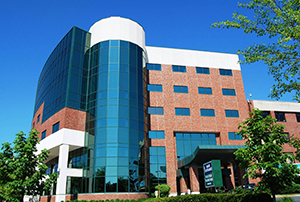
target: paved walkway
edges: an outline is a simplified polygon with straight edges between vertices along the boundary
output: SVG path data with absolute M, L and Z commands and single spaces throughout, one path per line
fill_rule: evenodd
M 295 202 L 300 202 L 300 194 L 289 194 L 285 195 L 276 195 L 276 201 L 277 201 L 283 198 L 283 197 L 287 197 L 291 198 L 295 200 Z

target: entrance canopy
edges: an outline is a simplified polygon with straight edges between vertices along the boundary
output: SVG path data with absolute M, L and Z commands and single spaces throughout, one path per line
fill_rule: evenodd
M 182 168 L 186 166 L 195 165 L 201 166 L 205 163 L 212 160 L 213 159 L 219 159 L 222 161 L 228 161 L 232 162 L 235 161 L 235 155 L 233 154 L 237 149 L 246 147 L 243 145 L 198 145 L 198 146 L 194 152 L 190 155 L 181 160 L 178 161 L 178 169 Z

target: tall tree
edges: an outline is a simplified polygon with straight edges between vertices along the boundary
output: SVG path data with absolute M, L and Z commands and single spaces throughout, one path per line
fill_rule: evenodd
M 269 115 L 265 119 L 261 115 L 262 112 L 257 109 L 255 109 L 250 112 L 250 118 L 239 124 L 239 132 L 245 141 L 245 148 L 238 149 L 235 153 L 237 160 L 241 160 L 240 167 L 248 170 L 247 174 L 245 175 L 253 179 L 260 178 L 259 186 L 258 188 L 262 190 L 270 189 L 273 197 L 273 200 L 276 201 L 275 196 L 276 192 L 287 185 L 291 185 L 296 179 L 300 171 L 297 166 L 292 164 L 295 159 L 299 160 L 299 155 L 287 154 L 288 153 L 283 154 L 283 145 L 288 143 L 292 146 L 300 146 L 295 144 L 295 139 L 293 138 L 289 141 L 284 131 L 285 126 L 276 123 L 276 119 L 272 119 Z
M 239 50 L 238 53 L 243 55 L 244 59 L 240 61 L 243 64 L 249 64 L 259 61 L 263 61 L 268 66 L 269 72 L 275 80 L 275 84 L 272 86 L 270 96 L 273 98 L 279 99 L 284 94 L 288 92 L 293 92 L 295 101 L 300 102 L 300 70 L 300 20 L 300 5 L 299 0 L 253 0 L 247 3 L 239 3 L 238 6 L 244 8 L 253 10 L 254 14 L 253 19 L 250 19 L 244 15 L 234 12 L 232 19 L 212 24 L 212 27 L 232 28 L 243 29 L 245 33 L 255 33 L 258 37 L 267 36 L 274 42 L 268 43 L 254 44 L 249 46 L 243 50 Z
M 2 153 L 0 153 L 0 198 L 11 201 L 23 201 L 25 195 L 41 195 L 43 191 L 47 191 L 51 189 L 53 184 L 57 178 L 57 174 L 53 173 L 47 176 L 46 172 L 47 166 L 43 162 L 47 159 L 49 151 L 45 149 L 39 154 L 36 154 L 37 150 L 36 146 L 39 142 L 37 134 L 39 133 L 35 130 L 31 131 L 28 137 L 22 132 L 17 133 L 14 141 L 14 145 L 12 148 L 10 143 L 3 143 L 2 149 Z

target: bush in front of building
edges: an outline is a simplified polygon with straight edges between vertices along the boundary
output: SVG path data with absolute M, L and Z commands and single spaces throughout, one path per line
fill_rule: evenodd
M 189 201 L 198 202 L 211 202 L 209 201 L 218 202 L 262 202 L 260 201 L 267 202 L 272 202 L 272 199 L 270 195 L 265 193 L 251 193 L 247 194 L 209 194 L 189 195 L 185 195 L 173 197 L 158 198 L 154 198 L 146 200 L 146 202 L 191 202 Z
M 284 188 L 278 191 L 278 194 L 287 194 L 300 193 L 300 184 L 292 184 L 292 185 L 284 187 Z
M 85 200 L 74 200 L 68 201 L 68 200 L 65 202 L 142 202 L 148 199 L 144 198 L 140 198 L 142 199 L 136 199 L 138 200 L 133 199 L 129 200 L 131 199 L 121 199 L 123 200 L 118 199 L 114 199 L 108 200 L 110 199 L 102 200 L 93 200 L 89 201 Z

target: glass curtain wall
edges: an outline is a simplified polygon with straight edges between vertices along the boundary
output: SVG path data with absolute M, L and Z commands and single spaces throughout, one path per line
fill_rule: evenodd
M 90 47 L 90 33 L 87 32 L 76 27 L 73 27 L 64 37 L 55 48 L 47 60 L 40 75 L 38 83 L 36 97 L 34 113 L 35 114 L 43 102 L 44 106 L 42 119 L 42 123 L 54 114 L 66 106 L 82 110 L 85 110 L 85 105 L 87 70 L 88 65 L 83 65 L 85 51 Z
M 148 126 L 145 111 L 147 103 L 145 90 L 146 86 L 146 77 L 144 52 L 140 47 L 130 42 L 118 40 L 102 41 L 94 46 L 90 49 L 90 62 L 88 91 L 87 112 L 86 139 L 85 143 L 88 154 L 87 167 L 84 169 L 83 192 L 89 193 L 114 192 L 145 192 L 145 186 L 148 182 L 147 177 L 147 144 L 146 135 Z

